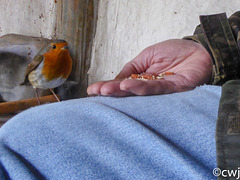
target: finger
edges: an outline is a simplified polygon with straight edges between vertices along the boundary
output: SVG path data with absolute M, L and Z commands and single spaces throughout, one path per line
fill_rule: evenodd
M 127 91 L 136 95 L 148 95 L 165 94 L 170 93 L 177 92 L 177 87 L 175 83 L 171 81 L 163 80 L 165 79 L 159 80 L 146 80 L 148 81 L 140 80 L 133 80 L 129 79 L 121 82 L 120 87 L 121 90 L 123 91 Z
M 106 81 L 99 81 L 101 82 L 97 82 L 93 84 L 92 83 L 89 87 L 88 85 L 87 92 L 87 94 L 90 95 L 101 95 L 101 92 L 100 92 L 102 85 L 106 83 Z
M 121 80 L 111 80 L 113 81 L 109 81 L 103 84 L 100 90 L 100 94 L 104 96 L 127 96 L 134 95 L 130 92 L 121 90 L 120 87 Z
M 152 51 L 150 48 L 146 48 L 132 60 L 125 65 L 121 71 L 116 77 L 115 79 L 121 79 L 126 78 L 130 76 L 132 75 L 130 74 L 139 74 L 146 71 L 149 67 L 150 66 L 149 63 L 152 58 L 153 58 Z

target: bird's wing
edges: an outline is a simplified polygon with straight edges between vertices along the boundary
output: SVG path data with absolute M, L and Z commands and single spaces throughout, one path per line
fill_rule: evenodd
M 28 83 L 28 76 L 33 70 L 37 68 L 39 64 L 43 61 L 44 57 L 40 55 L 36 56 L 32 62 L 28 64 L 27 68 L 25 72 L 25 77 L 24 81 L 19 85 L 24 85 Z

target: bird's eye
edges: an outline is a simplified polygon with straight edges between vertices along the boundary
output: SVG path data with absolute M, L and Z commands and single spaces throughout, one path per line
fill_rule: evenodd
M 55 49 L 56 49 L 56 45 L 53 45 L 52 48 Z

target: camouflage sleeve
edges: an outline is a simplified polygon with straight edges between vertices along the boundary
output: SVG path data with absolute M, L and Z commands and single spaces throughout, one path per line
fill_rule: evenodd
M 196 29 L 193 36 L 188 36 L 183 38 L 186 39 L 193 40 L 200 43 L 207 49 L 211 56 L 213 61 L 213 68 L 212 79 L 211 84 L 221 85 L 225 83 L 227 80 L 238 79 L 240 78 L 240 70 L 239 72 L 240 64 L 240 53 L 239 49 L 240 45 L 240 11 L 235 13 L 228 19 L 225 13 L 204 16 L 200 16 L 200 21 L 201 23 Z
M 231 80 L 227 82 L 222 86 L 222 93 L 220 101 L 219 106 L 218 118 L 216 128 L 216 140 L 217 162 L 217 167 L 222 170 L 230 170 L 235 171 L 233 170 L 239 169 L 240 161 L 239 163 L 240 155 L 240 150 L 239 152 L 240 146 L 240 108 L 239 110 L 240 102 L 240 80 Z M 224 178 L 222 174 L 219 175 L 218 179 L 240 179 L 235 177 L 230 178 L 231 176 Z M 239 171 L 238 176 L 239 178 Z

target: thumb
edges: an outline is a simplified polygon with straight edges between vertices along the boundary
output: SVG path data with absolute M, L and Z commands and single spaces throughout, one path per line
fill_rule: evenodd
M 134 60 L 137 58 L 134 59 L 126 64 L 120 72 L 115 78 L 117 80 L 127 78 L 131 76 L 131 74 L 139 74 L 146 71 L 145 70 L 143 67 L 141 69 L 141 65 L 140 65 Z
M 149 66 L 147 62 L 148 62 L 149 58 L 153 57 L 151 56 L 150 55 L 151 49 L 147 48 L 145 49 L 133 59 L 125 65 L 118 75 L 114 78 L 117 79 L 121 79 L 126 78 L 130 76 L 132 75 L 130 74 L 139 74 L 145 72 L 148 67 Z

